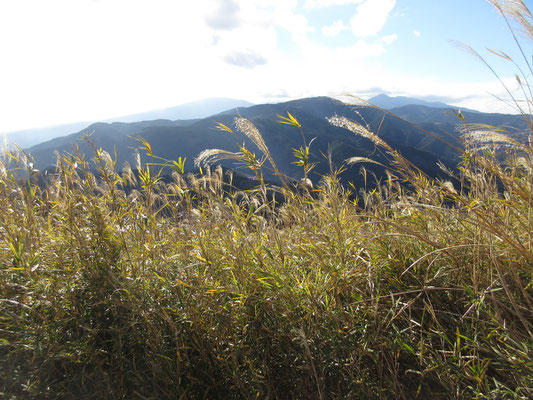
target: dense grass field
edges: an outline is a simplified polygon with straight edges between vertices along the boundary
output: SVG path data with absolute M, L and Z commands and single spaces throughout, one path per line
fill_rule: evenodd
M 533 394 L 532 184 L 533 150 L 531 141 L 521 144 L 487 128 L 466 126 L 464 160 L 450 182 L 431 180 L 365 128 L 335 117 L 331 122 L 367 136 L 392 159 L 388 180 L 363 188 L 342 188 L 337 181 L 342 170 L 333 169 L 315 189 L 301 183 L 297 189 L 286 177 L 279 188 L 264 183 L 261 172 L 271 159 L 266 148 L 263 163 L 245 149 L 234 154 L 257 178 L 257 188 L 243 192 L 231 186 L 231 178 L 218 167 L 205 167 L 196 174 L 184 174 L 184 160 L 154 162 L 172 167 L 172 180 L 164 180 L 157 165 L 126 166 L 119 172 L 111 156 L 97 148 L 90 163 L 73 154 L 59 157 L 57 172 L 44 178 L 21 154 L 9 153 L 2 164 L 0 179 L 0 390 L 3 398 L 221 398 L 319 399 L 376 398 L 530 398 Z M 235 125 L 260 144 L 260 133 L 243 118 Z M 306 162 L 306 144 L 294 157 L 310 173 L 313 167 Z M 199 161 L 222 155 L 215 150 L 199 156 Z M 289 115 L 280 120 L 298 126 L 298 122 Z M 27 165 L 26 176 L 13 166 Z
M 93 159 L 87 160 L 75 152 L 58 156 L 56 172 L 34 171 L 30 156 L 19 151 L 5 152 L 0 164 L 0 397 L 8 399 L 375 399 L 533 399 L 533 125 L 530 100 L 516 104 L 531 128 L 520 143 L 509 138 L 501 128 L 468 124 L 458 113 L 463 143 L 462 161 L 446 182 L 426 176 L 373 132 L 343 117 L 333 116 L 329 122 L 369 139 L 390 161 L 387 177 L 377 181 L 368 168 L 374 161 L 356 156 L 345 162 L 359 165 L 367 183 L 364 187 L 342 187 L 339 182 L 344 166 L 331 164 L 330 172 L 312 187 L 307 180 L 295 182 L 278 170 L 258 130 L 245 118 L 238 118 L 233 126 L 218 125 L 221 130 L 240 130 L 262 151 L 256 155 L 243 146 L 237 154 L 213 149 L 198 155 L 196 174 L 185 172 L 192 160 L 165 160 L 152 153 L 149 142 L 140 141 L 140 148 L 152 157 L 153 163 L 119 166 L 111 155 L 95 147 Z M 243 190 L 215 161 L 235 158 L 256 182 L 252 189 Z M 301 149 L 294 149 L 295 163 L 302 168 L 304 178 L 314 176 L 304 135 Z M 268 168 L 279 176 L 278 187 L 264 181 L 262 171 Z M 279 121 L 306 130 L 289 113 Z M 533 40 L 531 24 L 521 22 Z M 490 1 L 497 6 L 521 3 Z M 519 79 L 527 96 L 530 85 Z M 503 17 L 514 17 L 501 8 Z

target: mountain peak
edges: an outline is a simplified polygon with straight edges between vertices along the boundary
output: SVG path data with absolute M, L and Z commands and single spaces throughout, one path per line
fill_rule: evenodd
M 388 110 L 401 107 L 408 105 L 420 105 L 435 108 L 453 108 L 453 106 L 447 104 L 442 102 L 427 101 L 422 99 L 413 98 L 402 96 L 389 96 L 385 94 L 380 94 L 367 100 L 371 103 L 381 108 Z

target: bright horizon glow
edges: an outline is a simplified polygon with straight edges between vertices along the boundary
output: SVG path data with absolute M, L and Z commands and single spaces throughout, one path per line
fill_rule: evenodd
M 517 87 L 512 65 L 490 54 L 485 48 L 500 49 L 519 60 L 517 48 L 502 19 L 493 7 L 485 0 L 448 0 L 444 2 L 421 0 L 202 0 L 187 2 L 171 0 L 9 0 L 0 2 L 0 133 L 84 121 L 96 121 L 173 106 L 209 97 L 224 97 L 246 100 L 254 103 L 273 102 L 311 96 L 337 96 L 347 93 L 367 98 L 380 93 L 417 97 L 490 112 L 513 112 L 496 97 L 506 97 L 505 91 L 494 75 L 474 57 L 451 44 L 449 40 L 460 40 L 481 53 L 511 88 Z M 526 55 L 531 56 L 531 43 L 522 42 Z

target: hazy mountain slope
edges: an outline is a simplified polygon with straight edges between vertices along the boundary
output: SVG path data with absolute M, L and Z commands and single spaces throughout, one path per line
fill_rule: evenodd
M 384 94 L 380 94 L 369 99 L 368 102 L 381 108 L 388 110 L 390 110 L 410 105 L 421 106 L 440 109 L 446 109 L 449 111 L 456 109 L 460 109 L 464 111 L 475 113 L 479 113 L 479 111 L 474 110 L 457 106 L 449 105 L 445 103 L 437 101 L 428 101 L 420 99 L 408 97 L 400 96 L 395 96 L 391 97 Z
M 316 97 L 275 104 L 263 104 L 223 113 L 194 121 L 175 121 L 161 120 L 132 123 L 94 124 L 79 133 L 56 139 L 33 147 L 28 150 L 35 158 L 37 168 L 43 169 L 54 164 L 56 158 L 55 152 L 73 152 L 73 143 L 78 143 L 79 151 L 89 160 L 92 156 L 92 150 L 86 141 L 80 141 L 85 131 L 93 132 L 89 139 L 94 145 L 114 154 L 116 149 L 118 165 L 120 169 L 126 161 L 135 166 L 135 149 L 141 147 L 137 138 L 141 137 L 149 142 L 155 155 L 169 159 L 187 157 L 186 169 L 194 169 L 193 161 L 200 152 L 208 148 L 215 148 L 231 151 L 239 151 L 238 145 L 243 143 L 260 159 L 263 155 L 255 145 L 241 132 L 230 133 L 216 129 L 217 123 L 233 126 L 234 119 L 240 115 L 252 121 L 261 133 L 279 169 L 293 179 L 300 179 L 303 174 L 302 169 L 295 164 L 294 150 L 303 145 L 302 134 L 298 128 L 278 123 L 280 115 L 290 113 L 300 122 L 307 144 L 314 138 L 309 157 L 317 165 L 310 177 L 316 182 L 329 171 L 329 164 L 325 157 L 330 151 L 333 164 L 337 167 L 341 166 L 347 158 L 355 156 L 368 157 L 386 164 L 388 156 L 370 140 L 329 124 L 325 118 L 335 115 L 345 116 L 377 133 L 380 137 L 431 176 L 442 174 L 436 165 L 440 161 L 453 168 L 460 160 L 460 152 L 456 149 L 462 145 L 455 127 L 462 122 L 446 110 L 416 105 L 411 105 L 392 110 L 399 118 L 376 108 L 349 105 L 327 97 Z M 464 112 L 467 121 L 511 126 L 520 129 L 525 127 L 524 121 L 518 116 Z M 360 174 L 361 163 L 348 168 L 342 177 L 345 182 L 350 181 L 360 185 L 363 180 Z M 383 176 L 384 168 L 371 164 L 364 165 L 379 176 Z M 269 179 L 276 179 L 269 171 L 270 165 L 265 162 L 265 176 Z M 232 161 L 225 161 L 221 164 L 228 167 L 236 167 Z M 143 162 L 153 161 L 141 152 Z M 427 131 L 422 131 L 415 124 Z
M 260 131 L 278 167 L 286 174 L 297 179 L 302 178 L 302 169 L 294 164 L 293 149 L 303 145 L 301 133 L 297 128 L 278 123 L 278 115 L 285 115 L 289 112 L 297 118 L 303 127 L 306 141 L 316 138 L 311 147 L 311 161 L 318 163 L 311 178 L 316 181 L 329 172 L 329 166 L 324 156 L 330 148 L 333 163 L 337 166 L 342 165 L 345 159 L 354 156 L 371 157 L 381 162 L 387 162 L 383 153 L 369 140 L 342 129 L 331 126 L 325 118 L 336 114 L 346 116 L 360 123 L 368 124 L 372 130 L 377 131 L 385 114 L 381 110 L 370 108 L 357 108 L 326 97 L 320 97 L 275 104 L 266 104 L 240 109 L 239 114 L 251 120 Z M 226 112 L 222 114 L 202 119 L 184 126 L 176 122 L 161 120 L 130 124 L 122 123 L 105 124 L 101 123 L 91 125 L 86 131 L 93 131 L 90 140 L 94 145 L 114 154 L 116 148 L 119 167 L 127 161 L 134 165 L 134 149 L 139 147 L 139 142 L 133 137 L 140 136 L 150 143 L 154 154 L 169 159 L 188 157 L 188 170 L 193 168 L 192 160 L 205 148 L 218 148 L 231 151 L 238 151 L 238 144 L 243 143 L 260 158 L 262 154 L 245 135 L 237 132 L 233 134 L 215 129 L 218 122 L 231 126 L 237 113 Z M 403 121 L 386 116 L 380 135 L 408 156 L 419 160 L 419 167 L 433 175 L 437 174 L 436 164 L 439 159 L 445 162 L 452 160 L 445 156 L 441 156 L 416 148 L 424 135 Z M 72 152 L 72 143 L 77 141 L 81 153 L 86 154 L 86 160 L 92 156 L 90 146 L 84 141 L 79 142 L 83 132 L 63 138 L 59 138 L 33 147 L 28 150 L 35 158 L 37 168 L 46 168 L 55 162 L 55 151 Z M 360 164 L 349 168 L 343 176 L 345 180 L 361 182 L 359 172 Z M 381 167 L 369 165 L 378 175 L 383 172 Z M 230 167 L 234 164 L 227 160 L 223 165 Z M 266 170 L 266 176 L 271 179 L 275 178 Z M 141 154 L 144 162 L 150 160 Z
M 182 124 L 187 124 L 186 120 L 194 120 L 203 118 L 229 110 L 233 112 L 238 108 L 251 106 L 253 104 L 246 101 L 226 98 L 209 98 L 169 108 L 139 113 L 105 120 L 102 122 L 131 122 L 148 121 L 164 119 L 173 121 L 178 120 L 183 120 Z M 92 122 L 79 122 L 77 123 L 23 130 L 12 132 L 7 134 L 9 145 L 16 144 L 22 148 L 26 148 L 56 138 L 75 133 L 89 126 Z
M 37 128 L 21 130 L 9 133 L 7 135 L 8 144 L 12 146 L 15 144 L 23 148 L 27 148 L 34 145 L 50 140 L 56 137 L 67 135 L 85 128 L 91 123 L 89 122 L 79 122 L 77 123 Z
M 119 158 L 125 160 L 126 154 L 131 153 L 132 138 L 142 134 L 145 129 L 160 126 L 182 126 L 184 121 L 157 120 L 132 123 L 95 123 L 76 133 L 66 136 L 56 138 L 29 148 L 27 151 L 35 160 L 35 164 L 37 168 L 44 169 L 54 165 L 56 161 L 56 153 L 72 153 L 76 151 L 75 146 L 79 147 L 79 152 L 86 155 L 86 160 L 92 156 L 92 151 L 88 141 L 82 139 L 86 136 L 95 147 L 100 147 L 113 155 L 116 147 Z M 185 125 L 191 122 L 186 121 Z
M 253 104 L 247 101 L 225 98 L 209 98 L 169 108 L 130 115 L 113 119 L 113 121 L 120 122 L 132 122 L 153 120 L 160 119 L 176 120 L 181 119 L 200 119 L 226 111 L 233 111 L 240 108 L 252 106 Z
M 420 105 L 428 107 L 439 108 L 451 108 L 451 106 L 442 102 L 432 102 L 419 99 L 401 96 L 389 96 L 384 94 L 380 94 L 373 97 L 368 100 L 370 103 L 375 105 L 384 109 L 389 109 L 401 107 L 408 105 Z
M 447 109 L 438 108 L 416 105 L 411 104 L 397 108 L 390 109 L 390 112 L 413 123 L 436 122 L 434 123 L 456 125 L 461 122 L 454 113 Z M 513 127 L 524 130 L 527 125 L 521 115 L 490 113 L 473 112 L 468 110 L 460 109 L 467 123 L 482 123 L 490 125 Z
M 463 146 L 456 129 L 464 123 L 455 114 L 448 109 L 442 109 L 423 106 L 409 105 L 400 108 L 390 109 L 391 113 L 437 135 L 445 141 L 459 147 Z M 492 126 L 497 126 L 505 129 L 509 135 L 520 141 L 524 141 L 525 137 L 524 132 L 528 131 L 527 124 L 523 116 L 519 115 L 474 112 L 468 111 L 462 111 L 463 119 L 469 124 L 484 124 Z M 419 149 L 435 153 L 444 154 L 454 152 L 454 150 L 448 146 L 442 146 L 442 143 L 435 141 L 431 136 L 425 135 L 419 136 L 421 140 L 417 144 L 410 143 Z M 402 139 L 403 142 L 406 138 Z

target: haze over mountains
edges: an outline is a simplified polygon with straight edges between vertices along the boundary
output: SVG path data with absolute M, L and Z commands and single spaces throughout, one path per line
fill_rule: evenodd
M 93 145 L 117 156 L 117 164 L 120 169 L 127 161 L 135 168 L 135 149 L 140 147 L 139 136 L 149 142 L 155 155 L 168 159 L 187 157 L 186 170 L 194 170 L 193 159 L 207 147 L 239 152 L 238 145 L 243 143 L 260 158 L 262 154 L 246 136 L 238 132 L 233 134 L 215 129 L 218 122 L 232 127 L 234 119 L 239 115 L 251 120 L 260 131 L 279 169 L 291 178 L 300 179 L 303 174 L 301 168 L 295 164 L 294 149 L 303 145 L 301 134 L 297 128 L 278 123 L 280 115 L 292 114 L 302 125 L 307 142 L 314 138 L 310 153 L 311 162 L 318 163 L 310 178 L 316 182 L 329 171 L 329 164 L 325 157 L 329 152 L 333 164 L 339 168 L 350 157 L 369 157 L 384 164 L 388 163 L 387 156 L 369 140 L 343 129 L 331 126 L 325 118 L 335 115 L 341 115 L 367 126 L 431 177 L 443 174 L 436 164 L 440 161 L 453 169 L 460 159 L 460 154 L 453 146 L 462 146 L 455 128 L 461 121 L 455 116 L 450 114 L 450 106 L 443 107 L 409 104 L 390 110 L 402 119 L 394 117 L 377 108 L 350 105 L 327 97 L 315 97 L 274 104 L 266 104 L 235 108 L 203 118 L 176 120 L 161 119 L 138 122 L 95 123 L 76 133 L 55 139 L 30 147 L 27 151 L 34 157 L 36 168 L 43 169 L 54 167 L 58 153 L 73 152 L 73 143 L 77 145 L 87 161 L 93 156 L 89 143 L 80 139 L 88 133 Z M 517 130 L 525 130 L 526 125 L 521 116 L 472 112 L 467 111 L 462 113 L 468 122 L 508 126 Z M 346 182 L 354 182 L 361 186 L 364 180 L 360 172 L 362 164 L 379 177 L 384 176 L 384 167 L 366 163 L 349 166 L 341 178 Z M 406 103 L 407 99 L 393 100 L 380 96 L 378 100 L 394 105 Z M 419 125 L 433 135 L 422 132 L 407 121 Z M 141 152 L 142 162 L 154 161 Z M 221 163 L 226 167 L 236 167 L 230 160 Z M 267 179 L 277 179 L 266 170 Z M 140 114 L 147 116 L 156 114 Z
M 7 133 L 8 142 L 11 146 L 15 144 L 23 148 L 27 148 L 54 138 L 63 136 L 78 132 L 96 122 L 136 122 L 163 119 L 172 120 L 179 120 L 200 119 L 233 109 L 252 106 L 253 103 L 241 100 L 225 98 L 209 98 L 168 108 L 139 113 L 98 121 L 84 121 L 67 124 L 27 129 Z M 381 93 L 367 101 L 381 108 L 389 110 L 413 104 L 437 108 L 451 108 L 453 107 L 441 102 L 431 102 L 419 99 L 401 96 L 391 97 Z
M 391 110 L 409 105 L 417 105 L 424 106 L 432 108 L 461 109 L 462 111 L 477 112 L 479 111 L 451 105 L 438 101 L 428 101 L 421 99 L 414 98 L 402 96 L 394 96 L 392 97 L 384 94 L 380 94 L 373 97 L 368 100 L 370 103 L 379 107 L 387 110 Z
M 442 102 L 432 102 L 420 99 L 413 98 L 402 96 L 396 96 L 392 97 L 384 94 L 380 94 L 373 97 L 368 100 L 370 103 L 382 108 L 388 110 L 401 107 L 408 105 L 422 105 L 427 107 L 440 108 L 448 108 L 453 107 Z
M 204 118 L 225 111 L 241 107 L 248 107 L 254 104 L 246 101 L 226 98 L 210 98 L 180 105 L 164 109 L 156 110 L 124 116 L 109 119 L 101 122 L 134 122 L 163 119 L 173 120 L 188 119 L 197 119 Z M 21 147 L 26 148 L 60 136 L 68 135 L 86 128 L 96 121 L 90 122 L 86 121 L 47 127 L 29 129 L 8 133 L 8 141 L 11 145 L 15 143 Z

